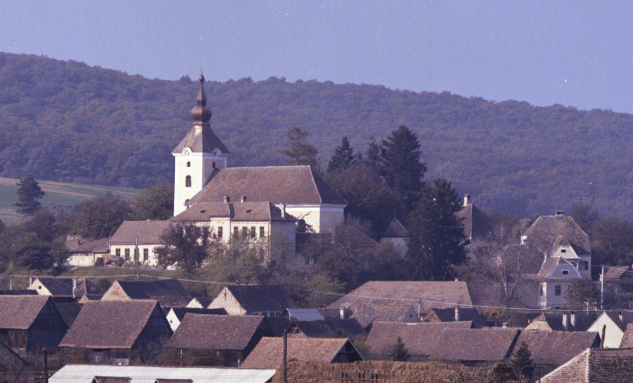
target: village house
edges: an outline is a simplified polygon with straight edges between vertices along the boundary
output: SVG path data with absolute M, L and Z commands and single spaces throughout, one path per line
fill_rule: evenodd
M 332 338 L 351 338 L 368 335 L 365 329 L 360 325 L 356 319 L 346 317 L 345 312 L 333 310 L 308 308 L 309 309 L 287 309 L 281 316 L 289 320 L 288 332 L 289 336 Z
M 173 307 L 186 307 L 191 300 L 191 297 L 177 279 L 163 279 L 165 280 L 145 281 L 115 281 L 102 297 L 100 301 L 116 301 L 145 300 L 149 299 L 158 301 L 163 309 L 167 309 Z
M 288 360 L 319 362 L 324 363 L 350 363 L 363 360 L 363 358 L 358 350 L 352 342 L 346 338 L 287 338 L 287 356 Z M 255 348 L 246 359 L 240 368 L 276 368 L 280 368 L 283 363 L 283 338 L 274 338 L 266 337 L 261 339 Z
M 626 328 L 621 341 L 619 348 L 633 348 L 633 323 L 627 323 Z
M 71 352 L 87 352 L 90 360 L 95 363 L 113 363 L 127 365 L 132 358 L 147 350 L 150 344 L 159 345 L 161 341 L 171 337 L 172 331 L 158 302 L 154 300 L 139 300 L 126 301 L 99 301 L 86 303 L 59 346 Z
M 102 288 L 84 278 L 65 278 L 43 277 L 39 277 L 32 280 L 27 290 L 31 290 L 36 291 L 38 295 L 42 295 L 51 296 L 56 299 L 63 298 L 69 298 L 72 300 L 97 300 L 101 298 L 105 292 Z
M 77 267 L 86 267 L 103 266 L 108 263 L 110 250 L 109 251 L 108 238 L 103 238 L 94 240 L 90 239 L 85 239 L 75 234 L 67 235 L 66 244 L 69 254 L 66 263 L 67 265 Z
M 281 209 L 269 202 L 242 202 L 199 203 L 176 216 L 170 220 L 176 223 L 191 223 L 209 228 L 213 239 L 219 242 L 227 244 L 234 240 L 247 240 L 250 246 L 259 247 L 266 257 L 270 252 L 270 247 L 273 242 L 280 244 L 285 243 L 285 249 L 278 249 L 284 251 L 289 259 L 294 258 L 295 250 L 295 242 L 296 218 L 286 213 L 282 205 Z M 272 241 L 271 238 L 275 236 L 279 237 Z
M 56 352 L 59 344 L 68 329 L 50 296 L 28 295 L 0 295 L 0 341 L 18 352 L 28 354 L 40 351 L 45 348 L 49 352 Z
M 199 314 L 208 315 L 228 315 L 224 309 L 205 309 L 201 308 L 179 307 L 173 307 L 168 310 L 166 317 L 168 321 L 172 330 L 174 333 L 179 326 L 182 320 L 187 313 Z
M 600 339 L 597 332 L 583 331 L 573 331 L 575 332 L 564 331 L 522 330 L 516 342 L 514 353 L 523 341 L 526 343 L 531 354 L 531 358 L 533 362 L 541 366 L 560 366 L 588 348 L 600 348 Z
M 404 227 L 400 221 L 394 216 L 394 217 L 387 228 L 382 235 L 380 239 L 380 243 L 388 243 L 392 245 L 398 254 L 404 256 L 408 249 L 406 241 L 408 237 L 408 231 Z
M 208 308 L 208 307 L 211 303 L 213 301 L 214 297 L 193 297 L 191 301 L 187 304 L 186 308 Z
M 229 315 L 262 315 L 270 317 L 280 316 L 287 308 L 299 308 L 287 292 L 279 285 L 231 285 L 223 288 L 207 308 L 213 309 L 224 308 Z
M 520 332 L 519 329 L 504 328 L 488 329 L 455 329 L 449 328 L 442 331 L 429 356 L 432 360 L 448 362 L 458 362 L 466 365 L 485 364 L 490 364 L 503 361 L 507 359 L 511 356 L 518 337 Z
M 633 349 L 605 349 L 589 348 L 584 351 L 563 365 L 552 371 L 540 379 L 540 383 L 595 383 L 628 382 L 633 381 Z
M 346 201 L 328 185 L 308 166 L 248 167 L 229 168 L 228 163 L 229 151 L 211 129 L 209 122 L 212 114 L 206 104 L 207 100 L 204 90 L 204 78 L 201 74 L 197 104 L 191 111 L 193 125 L 188 133 L 172 152 L 175 159 L 174 217 L 199 203 L 257 202 L 272 203 L 287 214 L 302 220 L 316 232 L 323 232 L 337 224 L 343 222 Z
M 598 333 L 602 342 L 602 348 L 616 348 L 620 347 L 623 336 L 628 324 L 633 322 L 633 311 L 604 311 L 588 329 L 587 331 L 593 331 Z
M 119 366 L 97 365 L 83 365 L 69 364 L 64 366 L 47 380 L 51 383 L 131 383 L 223 383 L 234 382 L 269 383 L 277 370 L 271 369 L 240 369 L 197 367 L 170 367 L 148 366 Z
M 631 266 L 605 266 L 604 283 L 604 305 L 608 307 L 619 307 L 633 310 L 633 271 Z
M 471 196 L 465 193 L 462 207 L 456 214 L 461 221 L 463 228 L 464 234 L 469 244 L 474 242 L 483 240 L 491 234 L 495 225 L 494 220 L 481 210 L 474 205 L 471 200 Z
M 162 246 L 160 237 L 163 233 L 171 224 L 169 221 L 124 221 L 114 234 L 109 240 L 110 250 L 110 256 L 114 259 L 121 259 L 126 262 L 135 262 L 137 259 L 140 264 L 153 266 L 158 265 L 158 257 L 154 249 Z
M 263 336 L 273 336 L 271 329 L 263 316 L 255 315 L 207 315 L 187 313 L 174 334 L 165 346 L 182 350 L 207 350 L 216 352 L 228 363 L 232 365 L 240 365 L 253 349 Z
M 375 321 L 366 340 L 366 345 L 369 346 L 369 354 L 386 359 L 391 358 L 391 353 L 399 337 L 411 356 L 418 360 L 426 358 L 430 355 L 439 339 L 441 334 L 444 329 L 468 329 L 472 328 L 472 322 L 470 321 L 401 323 L 397 322 L 389 322 Z

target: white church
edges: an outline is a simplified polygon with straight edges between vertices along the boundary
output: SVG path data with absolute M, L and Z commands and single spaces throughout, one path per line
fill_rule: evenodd
M 210 127 L 211 114 L 204 89 L 204 76 L 200 75 L 200 88 L 195 106 L 191 112 L 194 125 L 172 152 L 175 159 L 174 216 L 170 222 L 192 222 L 210 227 L 216 240 L 228 242 L 232 236 L 239 235 L 264 243 L 273 230 L 283 232 L 289 239 L 294 250 L 296 227 L 301 220 L 314 232 L 321 233 L 344 221 L 344 212 L 347 202 L 308 166 L 229 167 L 229 151 Z M 126 221 L 109 241 L 110 255 L 119 255 L 127 261 L 134 261 L 135 249 L 139 249 L 138 258 L 142 264 L 155 265 L 159 263 L 153 249 L 160 246 L 159 236 L 167 223 L 157 224 L 151 221 Z

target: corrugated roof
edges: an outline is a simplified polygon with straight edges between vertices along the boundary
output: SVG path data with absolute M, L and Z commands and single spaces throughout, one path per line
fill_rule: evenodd
M 326 363 L 331 363 L 336 356 L 346 345 L 350 341 L 345 338 L 287 338 L 287 356 L 288 360 L 311 361 Z M 282 366 L 283 360 L 283 339 L 265 337 L 264 336 L 242 364 L 241 368 L 278 368 Z
M 30 327 L 49 300 L 51 296 L 27 295 L 0 295 L 0 329 L 16 329 L 25 330 Z
M 174 334 L 166 344 L 166 347 L 188 349 L 227 350 L 244 350 L 255 335 L 255 333 L 262 324 L 265 317 L 261 316 L 241 315 L 237 316 L 227 315 L 207 315 L 187 313 Z
M 271 369 L 252 369 L 175 367 L 139 366 L 84 365 L 65 365 L 50 378 L 49 383 L 64 383 L 68 382 L 79 383 L 90 383 L 95 376 L 126 377 L 131 377 L 131 383 L 155 383 L 157 378 L 166 379 L 190 379 L 195 383 L 264 383 L 269 381 L 277 370 Z
M 59 347 L 70 347 L 96 349 L 105 349 L 109 348 L 128 349 L 132 347 L 154 311 L 158 309 L 163 316 L 157 301 L 151 300 L 134 300 L 130 301 L 99 301 L 86 303 L 61 342 Z M 164 324 L 169 328 L 166 319 Z
M 332 204 L 348 204 L 343 198 L 320 178 L 309 166 L 277 166 L 273 167 L 239 167 L 219 169 L 199 193 L 191 199 L 190 204 L 194 205 L 200 202 L 224 202 L 224 197 L 229 197 L 231 202 L 239 201 L 245 196 L 250 202 L 270 202 L 274 204 L 319 204 L 323 203 Z
M 379 322 L 374 322 L 371 330 L 367 338 L 366 345 L 370 346 L 370 353 L 380 355 L 389 355 L 397 341 L 399 336 L 411 355 L 429 355 L 435 347 L 443 330 L 448 328 L 455 329 L 469 329 L 472 325 L 472 321 L 461 321 L 459 322 L 437 322 L 431 323 L 427 322 L 413 323 Z
M 160 237 L 167 228 L 174 223 L 167 221 L 124 221 L 114 234 L 110 240 L 110 245 L 134 245 L 138 237 L 138 245 L 157 245 L 161 244 Z

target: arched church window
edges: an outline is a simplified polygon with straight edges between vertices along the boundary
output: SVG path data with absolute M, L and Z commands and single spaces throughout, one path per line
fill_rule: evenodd
M 191 162 L 187 162 L 187 167 L 191 167 Z
M 185 185 L 185 187 L 191 187 L 191 176 L 187 175 L 189 176 L 186 176 Z

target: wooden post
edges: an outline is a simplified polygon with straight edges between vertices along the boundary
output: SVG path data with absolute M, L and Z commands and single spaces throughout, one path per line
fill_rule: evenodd
M 283 335 L 283 382 L 286 383 L 288 382 L 287 377 L 287 330 L 284 330 Z
M 49 379 L 48 368 L 48 364 L 47 351 L 45 347 L 44 349 L 44 383 L 48 383 Z

